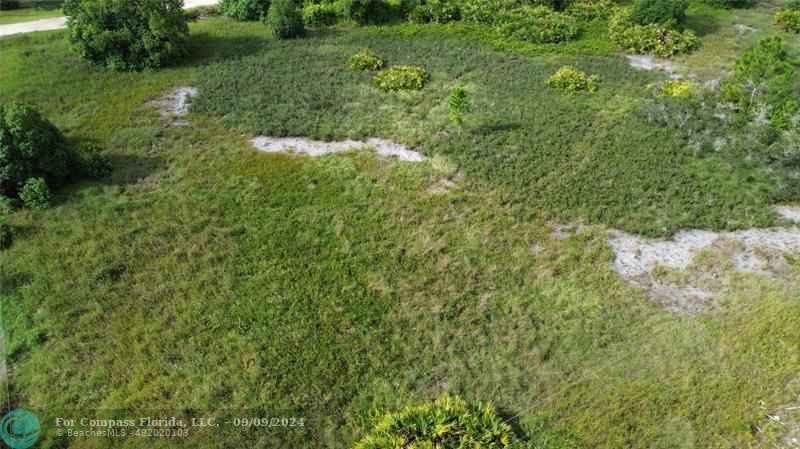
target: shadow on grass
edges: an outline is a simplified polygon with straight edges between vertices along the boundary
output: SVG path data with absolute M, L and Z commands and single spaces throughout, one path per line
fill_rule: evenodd
M 702 15 L 688 16 L 685 20 L 685 24 L 686 28 L 693 30 L 698 37 L 702 37 L 707 35 L 711 35 L 719 30 L 720 26 L 719 22 L 716 17 L 708 14 L 704 14 Z

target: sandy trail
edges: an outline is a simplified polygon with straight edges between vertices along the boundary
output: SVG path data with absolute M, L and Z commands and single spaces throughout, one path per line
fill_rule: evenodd
M 0 25 L 0 36 L 3 36 L 41 31 L 56 30 L 66 28 L 66 17 L 57 17 L 55 18 L 43 19 L 34 21 L 5 25 Z M 184 0 L 184 8 L 187 9 L 203 6 L 216 4 L 220 0 Z

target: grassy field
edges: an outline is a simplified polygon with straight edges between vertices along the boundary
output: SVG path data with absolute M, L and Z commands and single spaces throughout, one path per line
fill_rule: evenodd
M 0 11 L 0 25 L 24 22 L 61 16 L 63 15 L 61 8 L 64 0 L 20 0 L 20 8 L 6 11 Z
M 274 42 L 263 25 L 212 18 L 191 25 L 190 56 L 185 64 L 157 72 L 115 73 L 86 65 L 70 53 L 61 31 L 0 39 L 0 101 L 23 100 L 41 108 L 73 141 L 93 141 L 105 149 L 116 169 L 107 180 L 79 183 L 56 193 L 57 206 L 44 212 L 16 211 L 11 219 L 18 231 L 14 246 L 0 254 L 0 286 L 13 404 L 49 413 L 61 410 L 194 410 L 196 414 L 303 416 L 305 428 L 239 431 L 199 429 L 181 442 L 129 438 L 124 447 L 347 447 L 359 439 L 375 414 L 448 393 L 494 403 L 535 448 L 724 448 L 771 447 L 782 439 L 780 426 L 764 417 L 798 401 L 800 350 L 800 265 L 784 280 L 717 269 L 727 287 L 716 311 L 690 318 L 667 312 L 627 285 L 610 269 L 611 253 L 604 241 L 609 226 L 662 236 L 682 227 L 725 228 L 770 224 L 771 179 L 761 168 L 732 166 L 720 155 L 692 156 L 668 131 L 641 120 L 645 87 L 660 75 L 632 70 L 590 30 L 561 54 L 553 47 L 498 42 L 478 28 L 403 25 L 329 30 L 295 42 Z M 417 145 L 431 158 L 420 164 L 376 160 L 367 152 L 311 159 L 257 153 L 247 140 L 258 133 L 326 138 L 381 136 Z M 343 59 L 367 45 L 394 63 L 421 65 L 431 73 L 430 85 L 420 93 L 382 94 L 369 88 L 369 77 L 344 71 Z M 543 79 L 565 62 L 602 76 L 598 96 L 564 98 L 544 88 Z M 147 102 L 188 84 L 201 88 L 188 127 L 168 127 Z M 454 131 L 445 124 L 447 94 L 454 83 L 466 84 L 475 106 L 463 130 Z M 55 438 L 48 432 L 42 447 L 120 447 L 120 440 Z M 551 235 L 557 220 L 586 222 L 590 226 L 562 240 Z M 435 194 L 428 189 L 443 178 L 457 183 L 449 193 Z

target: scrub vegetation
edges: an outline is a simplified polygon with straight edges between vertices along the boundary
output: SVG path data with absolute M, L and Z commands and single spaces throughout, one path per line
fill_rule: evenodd
M 59 185 L 25 180 L 25 198 L 48 198 L 49 209 L 25 208 L 9 196 L 0 202 L 0 286 L 11 405 L 41 411 L 42 423 L 59 410 L 190 410 L 193 416 L 291 418 L 305 425 L 273 429 L 194 429 L 188 437 L 166 443 L 187 447 L 383 448 L 402 438 L 406 444 L 541 449 L 782 447 L 799 400 L 800 263 L 787 255 L 785 274 L 772 278 L 704 260 L 722 287 L 714 308 L 690 317 L 667 311 L 616 275 L 606 240 L 612 227 L 650 236 L 668 236 L 682 229 L 734 229 L 777 224 L 773 204 L 800 202 L 797 149 L 797 71 L 798 37 L 773 28 L 771 11 L 727 9 L 693 1 L 669 31 L 694 38 L 698 44 L 677 53 L 673 63 L 700 76 L 689 89 L 658 72 L 633 69 L 609 34 L 617 15 L 572 13 L 568 5 L 526 2 L 522 9 L 544 7 L 579 30 L 574 36 L 556 43 L 503 34 L 491 11 L 518 9 L 516 1 L 458 1 L 458 19 L 409 23 L 415 5 L 338 0 L 336 26 L 308 26 L 302 39 L 277 39 L 264 23 L 214 16 L 189 24 L 182 57 L 157 70 L 118 71 L 79 59 L 61 31 L 0 38 L 0 104 L 27 104 L 48 120 L 79 157 L 83 176 Z M 386 138 L 420 150 L 427 158 L 419 163 L 377 159 L 367 150 L 312 158 L 257 152 L 248 141 L 257 135 L 328 140 Z M 150 103 L 183 86 L 198 87 L 184 126 L 168 124 Z M 595 93 L 568 96 L 545 81 L 566 65 L 602 81 Z M 424 68 L 424 73 L 402 68 L 397 79 L 420 81 L 420 90 L 372 88 L 373 77 L 399 67 Z M 120 447 L 120 440 L 78 440 L 43 432 L 42 447 Z M 741 17 L 760 27 L 752 36 L 727 31 Z M 386 67 L 365 56 L 351 70 L 348 59 L 368 48 Z M 152 440 L 130 437 L 124 447 L 152 448 Z M 433 17 L 445 5 L 424 2 Z M 706 83 L 709 72 L 723 80 Z

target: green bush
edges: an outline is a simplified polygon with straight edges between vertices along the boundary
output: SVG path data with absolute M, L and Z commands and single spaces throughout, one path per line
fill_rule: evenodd
M 563 42 L 578 37 L 579 29 L 577 22 L 574 18 L 562 13 L 555 12 L 548 8 L 540 6 L 541 7 L 521 7 L 502 14 L 498 19 L 498 30 L 504 37 L 516 39 L 538 44 Z
M 308 27 L 316 28 L 333 25 L 337 22 L 338 16 L 336 5 L 332 3 L 306 3 L 303 7 L 302 11 L 303 21 Z
M 260 20 L 263 16 L 267 14 L 270 4 L 270 0 L 221 0 L 218 6 L 219 11 L 224 15 L 242 21 L 255 21 Z
M 465 21 L 476 23 L 488 24 L 492 24 L 496 22 L 499 15 L 522 6 L 521 0 L 462 0 L 460 3 L 460 9 L 462 17 Z
M 770 119 L 770 122 L 773 128 L 779 131 L 786 131 L 792 129 L 796 129 L 800 128 L 800 104 L 794 99 L 789 99 L 773 109 Z
M 800 33 L 800 11 L 786 8 L 778 11 L 774 14 L 773 19 L 774 24 L 781 30 L 793 33 Z
M 0 0 L 0 10 L 10 10 L 17 9 L 21 6 L 18 0 Z
M 185 54 L 185 44 L 188 28 L 185 15 L 182 9 L 183 0 L 164 0 L 160 1 L 142 0 L 66 0 L 63 7 L 64 12 L 67 17 L 68 36 L 74 50 L 82 59 L 117 70 L 139 70 L 147 68 L 157 68 L 176 61 Z
M 458 6 L 453 0 L 424 0 L 413 9 L 409 17 L 409 21 L 420 23 L 446 23 L 452 21 L 456 21 L 461 19 L 460 11 Z
M 28 208 L 32 210 L 43 210 L 49 208 L 51 205 L 51 197 L 49 189 L 44 178 L 30 178 L 24 185 L 19 194 L 19 196 L 23 204 Z
M 380 21 L 378 16 L 382 16 L 381 5 L 383 2 L 379 0 L 336 0 L 335 4 L 339 15 L 340 19 L 361 24 Z
M 349 69 L 356 71 L 376 71 L 382 69 L 385 63 L 380 57 L 376 55 L 369 49 L 366 49 L 353 55 L 347 60 L 346 65 Z
M 746 110 L 757 104 L 767 104 L 773 107 L 782 103 L 791 97 L 794 93 L 795 77 L 796 72 L 793 64 L 788 61 L 788 54 L 781 38 L 777 37 L 761 39 L 754 48 L 745 51 L 734 63 L 734 77 L 725 84 L 724 91 L 727 100 L 736 102 Z
M 29 106 L 17 104 L 0 105 L 0 194 L 11 197 L 16 197 L 23 185 L 29 178 L 42 177 L 51 185 L 55 186 L 63 184 L 70 178 L 79 173 L 81 168 L 80 157 L 60 131 L 47 120 L 35 109 Z
M 683 80 L 670 80 L 664 82 L 661 87 L 661 96 L 672 98 L 693 98 L 695 91 L 695 86 L 691 81 Z
M 466 90 L 463 87 L 457 86 L 452 89 L 448 103 L 449 117 L 450 122 L 454 125 L 459 126 L 463 124 L 465 115 L 470 109 Z
M 787 9 L 796 11 L 800 11 L 800 0 L 787 0 L 784 5 L 784 9 Z
M 407 407 L 400 412 L 387 414 L 377 421 L 369 433 L 356 444 L 353 449 L 393 449 L 397 448 L 487 449 L 513 448 L 518 442 L 511 427 L 500 418 L 492 405 L 478 402 L 468 403 L 458 397 L 452 398 L 445 396 L 431 403 Z
M 302 37 L 305 33 L 302 16 L 295 4 L 292 0 L 274 0 L 271 4 L 267 16 L 264 18 L 267 25 L 274 36 L 279 39 L 288 39 Z
M 13 229 L 5 217 L 0 217 L 0 250 L 9 248 L 13 240 Z
M 11 198 L 0 194 L 0 216 L 4 216 L 10 214 L 14 209 L 14 200 Z
M 112 167 L 108 159 L 103 155 L 97 147 L 91 145 L 83 148 L 85 170 L 87 175 L 93 178 L 101 178 L 106 176 L 111 172 Z
M 587 76 L 585 72 L 581 71 L 574 67 L 570 66 L 564 66 L 544 82 L 549 87 L 554 88 L 571 95 L 576 93 L 585 92 L 593 93 L 597 90 L 599 79 L 596 75 Z
M 600 19 L 608 19 L 611 15 L 614 4 L 609 0 L 577 0 L 569 5 L 565 12 L 569 15 L 583 21 L 588 21 Z
M 609 33 L 611 40 L 627 52 L 638 54 L 651 54 L 655 56 L 664 58 L 693 51 L 698 47 L 699 42 L 695 34 L 688 30 L 680 31 L 675 29 L 673 23 L 641 25 L 629 22 L 624 9 L 618 9 L 612 16 L 609 23 Z
M 686 10 L 688 6 L 688 0 L 635 0 L 628 19 L 633 23 L 641 25 L 675 23 L 684 19 Z
M 427 73 L 422 69 L 418 67 L 408 66 L 393 66 L 388 69 L 378 73 L 373 78 L 372 85 L 377 88 L 384 91 L 419 90 L 423 88 L 427 78 Z

